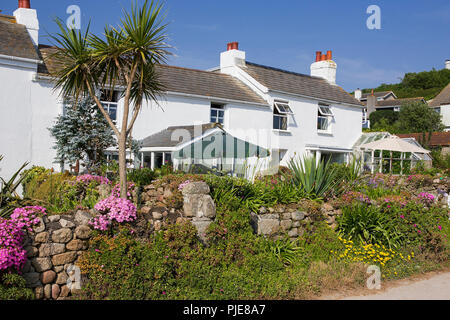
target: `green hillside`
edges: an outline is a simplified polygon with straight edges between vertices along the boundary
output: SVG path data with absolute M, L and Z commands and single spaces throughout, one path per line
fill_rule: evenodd
M 392 91 L 396 94 L 398 98 L 402 98 L 423 97 L 427 100 L 434 98 L 450 81 L 450 70 L 446 69 L 438 70 L 432 69 L 434 70 L 415 73 L 406 73 L 402 81 L 396 84 L 382 84 L 373 90 L 376 92 L 381 91 Z M 369 93 L 373 89 L 363 89 L 362 93 Z

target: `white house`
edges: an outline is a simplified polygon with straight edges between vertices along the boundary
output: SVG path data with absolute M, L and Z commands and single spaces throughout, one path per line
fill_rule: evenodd
M 133 138 L 144 141 L 140 164 L 154 168 L 162 164 L 165 160 L 182 161 L 172 156 L 190 144 L 222 131 L 224 135 L 246 142 L 246 150 L 249 145 L 258 147 L 258 153 L 251 153 L 245 157 L 260 157 L 259 150 L 269 150 L 271 164 L 280 160 L 282 165 L 293 156 L 312 153 L 344 162 L 361 134 L 362 104 L 336 84 L 336 64 L 332 59 L 331 50 L 324 54 L 316 51 L 316 61 L 312 63 L 310 75 L 282 70 L 249 62 L 244 51 L 239 50 L 237 41 L 229 44 L 226 51 L 220 54 L 220 66 L 206 71 L 162 65 L 157 68 L 167 91 L 161 101 L 146 101 L 132 132 Z M 59 168 L 55 160 L 54 142 L 50 136 L 48 129 L 63 110 L 63 102 L 53 90 L 51 73 L 59 66 L 51 57 L 52 47 L 37 44 L 39 26 L 36 11 L 29 8 L 29 1 L 21 1 L 21 7 L 14 12 L 14 16 L 0 15 L 0 131 L 0 153 L 6 158 L 0 163 L 2 176 L 10 176 L 22 162 L 28 161 L 35 165 Z M 117 119 L 121 119 L 122 103 L 119 92 L 109 101 L 103 100 L 110 114 Z M 200 133 L 191 134 L 195 124 Z M 171 132 L 171 139 L 167 140 L 167 132 Z M 221 125 L 207 125 L 214 122 Z
M 450 131 L 450 82 L 430 103 L 429 101 L 429 106 L 434 108 L 435 110 L 441 114 L 442 118 L 442 122 L 444 123 L 445 127 L 445 131 Z M 449 70 L 450 68 L 450 60 L 446 60 L 449 62 L 446 65 Z

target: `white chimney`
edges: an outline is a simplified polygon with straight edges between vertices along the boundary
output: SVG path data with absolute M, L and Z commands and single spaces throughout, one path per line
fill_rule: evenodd
M 450 59 L 447 59 L 445 62 L 445 69 L 449 69 L 450 71 Z
M 321 51 L 316 51 L 316 61 L 311 64 L 311 76 L 314 76 L 322 78 L 326 80 L 331 84 L 336 84 L 336 73 L 337 65 L 332 59 L 332 51 L 327 51 L 326 55 L 321 53 Z
M 30 0 L 19 0 L 19 8 L 14 11 L 14 17 L 16 18 L 16 22 L 25 26 L 35 46 L 39 45 L 38 44 L 39 30 L 39 22 L 37 16 L 37 12 L 35 9 L 31 9 L 30 4 Z
M 246 56 L 245 52 L 238 49 L 238 42 L 227 43 L 227 51 L 221 53 L 220 58 L 220 68 L 223 73 L 225 69 L 233 67 L 238 66 L 240 67 L 245 66 L 245 62 Z
M 362 92 L 359 88 L 357 89 L 356 89 L 354 93 L 355 99 L 360 100 L 362 96 Z

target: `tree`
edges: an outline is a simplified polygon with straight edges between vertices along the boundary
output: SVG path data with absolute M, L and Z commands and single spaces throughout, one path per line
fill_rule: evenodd
M 401 132 L 397 133 L 415 133 L 428 132 L 443 131 L 444 127 L 442 122 L 441 115 L 427 105 L 428 104 L 421 103 L 409 103 L 402 106 L 400 109 L 398 122 L 396 124 Z
M 71 97 L 67 102 L 65 114 L 58 116 L 56 122 L 53 127 L 49 128 L 50 133 L 56 140 L 56 144 L 54 148 L 57 152 L 57 161 L 73 163 L 79 160 L 84 160 L 87 164 L 87 169 L 90 171 L 97 167 L 101 163 L 104 158 L 104 150 L 117 145 L 113 132 L 105 118 L 99 111 L 93 99 L 88 96 L 83 96 L 78 101 Z
M 386 126 L 386 125 L 390 126 L 394 124 L 398 119 L 398 112 L 396 112 L 392 110 L 379 110 L 372 112 L 369 116 L 370 123 L 373 128 L 377 126 L 377 124 L 384 120 L 382 124 L 382 126 Z
M 161 96 L 164 88 L 157 74 L 155 66 L 166 61 L 166 57 L 170 54 L 166 31 L 167 27 L 162 12 L 162 5 L 145 0 L 141 8 L 137 9 L 137 2 L 133 5 L 130 12 L 124 11 L 124 16 L 117 28 L 109 26 L 105 26 L 103 38 L 89 33 L 89 25 L 84 33 L 79 30 L 68 29 L 61 19 L 55 19 L 61 32 L 51 36 L 58 48 L 56 56 L 62 65 L 59 71 L 55 75 L 56 81 L 54 86 L 55 90 L 59 89 L 62 96 L 67 97 L 73 96 L 78 97 L 83 94 L 89 94 L 94 101 L 112 129 L 118 140 L 119 166 L 121 197 L 126 198 L 127 186 L 126 163 L 126 144 L 142 105 L 143 99 L 157 101 L 157 97 Z M 120 129 L 115 126 L 96 94 L 96 90 L 108 90 L 112 93 L 118 87 L 125 88 L 122 92 L 123 104 L 123 115 Z

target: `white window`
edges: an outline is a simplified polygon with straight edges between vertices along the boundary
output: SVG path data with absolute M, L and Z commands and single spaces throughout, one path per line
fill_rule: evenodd
M 293 115 L 293 113 L 287 102 L 274 101 L 273 122 L 273 129 L 278 130 L 284 130 L 284 131 L 288 130 L 288 115 Z
M 317 126 L 318 130 L 323 131 L 330 131 L 331 127 L 331 123 L 333 116 L 334 116 L 330 106 L 321 104 L 319 104 L 318 111 L 318 121 Z
M 275 102 L 274 104 L 279 114 L 283 114 L 286 115 L 290 114 L 292 115 L 293 113 L 291 109 L 287 103 L 281 102 Z
M 119 97 L 119 92 L 117 91 L 112 92 L 109 90 L 102 90 L 100 99 L 103 106 L 105 110 L 109 115 L 114 124 L 115 122 L 116 124 L 117 117 L 117 113 Z
M 223 124 L 224 122 L 224 106 L 219 104 L 213 103 L 211 103 L 210 120 L 211 123 L 218 123 Z

